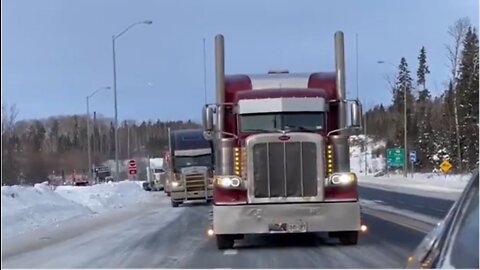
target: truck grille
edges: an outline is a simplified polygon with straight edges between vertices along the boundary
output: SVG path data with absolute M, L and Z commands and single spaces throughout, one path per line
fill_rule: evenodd
M 311 142 L 270 142 L 266 143 L 258 143 L 253 146 L 254 197 L 258 198 L 281 197 L 302 197 L 317 196 L 317 156 L 315 143 Z
M 185 175 L 185 187 L 187 192 L 194 191 L 204 191 L 206 188 L 206 182 L 205 175 L 203 174 L 189 174 Z

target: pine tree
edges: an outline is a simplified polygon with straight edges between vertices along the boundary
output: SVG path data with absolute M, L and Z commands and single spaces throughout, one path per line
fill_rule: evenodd
M 432 168 L 432 157 L 434 153 L 434 146 L 432 142 L 431 109 L 431 96 L 429 91 L 426 87 L 426 75 L 430 73 L 427 63 L 426 49 L 422 46 L 418 59 L 419 63 L 417 71 L 417 86 L 420 90 L 416 101 L 415 112 L 415 116 L 416 128 L 418 132 L 415 144 L 415 148 L 418 150 L 417 153 L 418 165 L 420 169 L 425 168 Z
M 404 127 L 404 109 L 405 103 L 407 108 L 407 129 L 409 141 L 413 141 L 415 138 L 416 130 L 416 126 L 412 119 L 412 114 L 414 107 L 414 97 L 412 93 L 413 88 L 412 84 L 412 80 L 406 59 L 402 57 L 399 67 L 399 71 L 397 77 L 394 89 L 393 88 L 392 110 L 394 115 L 395 123 L 394 121 L 395 130 L 396 136 L 395 134 L 394 145 L 403 145 Z M 406 102 L 404 101 L 406 95 Z
M 459 77 L 456 86 L 458 101 L 459 133 L 462 156 L 462 167 L 464 163 L 467 170 L 473 170 L 478 160 L 478 153 L 479 143 L 478 139 L 479 125 L 479 90 L 478 71 L 479 65 L 478 54 L 479 50 L 478 43 L 478 37 L 475 30 L 470 27 L 465 35 L 459 71 Z

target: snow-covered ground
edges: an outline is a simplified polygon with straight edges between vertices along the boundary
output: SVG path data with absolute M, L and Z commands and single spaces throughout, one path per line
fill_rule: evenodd
M 113 183 L 106 183 L 90 186 L 81 187 L 73 186 L 60 186 L 55 189 L 45 183 L 37 184 L 33 187 L 17 186 L 2 186 L 1 193 L 1 198 L 2 238 L 9 238 L 44 227 L 60 226 L 61 222 L 84 216 L 89 216 L 140 203 L 145 202 L 151 199 L 152 193 L 145 192 L 142 188 L 140 181 L 124 181 Z
M 384 154 L 375 155 L 375 152 L 385 152 L 385 142 L 381 141 L 375 141 L 371 138 L 367 137 L 366 151 L 362 151 L 361 145 L 365 137 L 362 135 L 357 136 L 352 136 L 350 150 L 350 163 L 352 171 L 356 173 L 359 178 L 360 185 L 379 188 L 387 190 L 423 196 L 449 199 L 454 200 L 458 197 L 467 183 L 471 175 L 448 175 L 429 173 L 414 173 L 413 176 L 409 173 L 407 179 L 400 174 L 390 174 L 378 177 L 374 177 L 375 173 L 382 171 L 386 165 L 386 160 Z M 365 162 L 367 169 L 365 171 Z
M 385 149 L 385 142 L 381 141 L 375 141 L 371 138 L 367 137 L 366 151 L 362 151 L 362 145 L 365 137 L 362 134 L 357 136 L 352 136 L 350 140 L 350 162 L 351 170 L 357 174 L 365 172 L 365 166 L 367 167 L 367 171 L 371 174 L 384 169 L 386 165 L 386 160 L 384 155 L 375 156 L 375 152 L 380 150 Z

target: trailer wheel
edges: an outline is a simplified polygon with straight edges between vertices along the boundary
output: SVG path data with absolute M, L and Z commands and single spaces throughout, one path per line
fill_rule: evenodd
M 232 236 L 228 235 L 216 235 L 216 239 L 217 247 L 219 250 L 230 249 L 232 249 L 234 245 L 234 239 Z
M 176 208 L 177 207 L 182 203 L 180 202 L 178 202 L 171 200 L 171 203 L 172 207 Z
M 356 245 L 358 242 L 358 231 L 349 231 L 345 232 L 339 232 L 338 236 L 339 240 L 342 245 Z

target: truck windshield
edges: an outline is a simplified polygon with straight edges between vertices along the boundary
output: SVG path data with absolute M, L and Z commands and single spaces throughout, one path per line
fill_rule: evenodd
M 208 155 L 192 156 L 175 156 L 174 163 L 174 167 L 176 171 L 180 171 L 181 169 L 185 167 L 198 166 L 205 166 L 209 168 L 213 167 L 212 166 L 212 158 L 211 154 L 206 154 Z
M 251 114 L 240 115 L 240 124 L 242 132 L 270 131 L 272 132 L 280 130 L 289 130 L 302 131 L 309 130 L 313 131 L 321 129 L 324 129 L 325 118 L 323 112 L 281 112 L 279 113 L 273 113 Z

